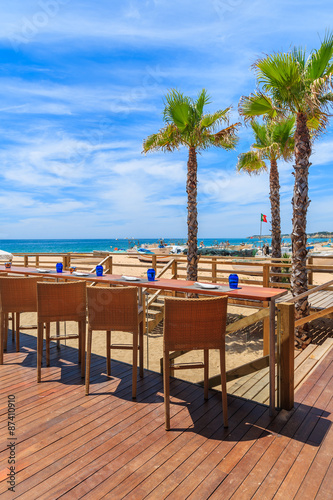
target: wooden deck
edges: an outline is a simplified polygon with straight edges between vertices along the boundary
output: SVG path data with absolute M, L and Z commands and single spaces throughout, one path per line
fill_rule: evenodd
M 315 292 L 308 297 L 311 309 L 316 310 L 320 310 L 328 308 L 333 306 L 333 291 L 327 290 L 322 290 Z M 293 298 L 291 292 L 289 292 L 281 298 L 276 300 L 278 302 L 287 302 Z
M 229 396 L 229 429 L 223 429 L 220 394 L 211 390 L 208 402 L 204 402 L 202 389 L 193 384 L 174 380 L 171 386 L 172 406 L 171 432 L 164 431 L 163 393 L 161 375 L 146 371 L 144 379 L 139 381 L 137 402 L 131 400 L 131 366 L 114 361 L 112 365 L 112 378 L 105 376 L 105 359 L 95 355 L 92 361 L 92 394 L 86 398 L 77 365 L 77 350 L 62 346 L 60 353 L 55 347 L 51 349 L 51 367 L 42 369 L 42 384 L 36 384 L 36 337 L 22 334 L 21 353 L 15 353 L 9 341 L 9 352 L 5 354 L 5 365 L 0 366 L 1 448 L 0 490 L 1 498 L 44 499 L 108 498 L 151 499 L 204 499 L 208 498 L 261 499 L 310 499 L 327 500 L 333 498 L 333 432 L 332 428 L 333 394 L 333 349 L 329 349 L 323 359 L 297 390 L 295 409 L 290 412 L 280 412 L 275 418 L 269 417 L 266 406 L 234 396 Z M 15 492 L 7 491 L 9 444 L 14 439 L 8 435 L 7 403 L 9 395 L 15 395 L 16 409 L 16 483 Z
M 268 367 L 230 382 L 227 385 L 228 393 L 236 396 L 240 396 L 264 404 L 269 404 L 269 369 Z M 328 351 L 333 348 L 333 338 L 327 338 L 322 345 L 310 344 L 304 351 L 295 350 L 295 355 L 294 366 L 295 372 L 294 377 L 294 387 L 296 391 L 304 380 L 310 375 L 312 371 L 322 360 Z

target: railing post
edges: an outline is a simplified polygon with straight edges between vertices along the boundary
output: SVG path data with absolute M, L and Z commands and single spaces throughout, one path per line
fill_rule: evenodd
M 217 261 L 216 257 L 212 257 L 212 282 L 215 283 L 216 283 L 217 273 Z
M 295 319 L 295 308 L 293 303 L 277 303 L 278 315 L 278 344 L 280 355 L 278 367 L 278 404 L 282 409 L 291 410 L 294 406 L 294 341 Z
M 156 258 L 157 258 L 156 254 L 153 254 L 152 257 L 152 267 L 155 271 L 156 273 Z
M 269 340 L 270 324 L 269 317 L 267 317 L 263 319 L 263 356 L 269 355 Z M 269 307 L 269 302 L 267 301 L 263 301 L 263 307 L 265 308 Z
M 270 264 L 263 264 L 263 287 L 269 287 L 269 278 Z
M 172 263 L 172 275 L 173 279 L 178 279 L 177 262 L 177 260 L 174 260 Z
M 37 269 L 39 266 L 39 255 L 36 254 L 35 259 L 35 265 Z
M 311 268 L 309 271 L 308 269 L 308 284 L 311 285 L 313 284 L 313 272 Z M 313 265 L 313 256 L 310 256 L 308 259 L 308 263 L 309 265 Z
M 63 261 L 63 268 L 66 269 L 67 269 L 67 254 L 63 255 L 62 259 Z
M 28 256 L 29 255 L 24 255 L 24 267 L 29 267 Z
M 264 356 L 269 354 L 269 335 L 270 327 L 269 318 L 265 318 L 263 321 L 263 354 Z M 263 287 L 269 287 L 269 276 L 270 264 L 263 264 Z M 263 307 L 269 307 L 269 303 L 266 301 L 263 302 Z
M 113 262 L 112 255 L 109 255 L 108 257 L 107 264 L 108 262 L 107 266 L 107 270 L 106 273 L 108 273 L 112 274 L 113 266 Z

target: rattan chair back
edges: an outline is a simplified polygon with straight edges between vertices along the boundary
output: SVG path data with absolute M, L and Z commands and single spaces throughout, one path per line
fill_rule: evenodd
M 55 283 L 37 283 L 37 299 L 38 321 L 46 323 L 56 321 L 82 321 L 86 316 L 86 281 L 75 281 L 77 282 Z
M 93 330 L 110 330 L 138 333 L 138 306 L 137 287 L 108 288 L 95 286 L 87 288 L 88 312 L 88 317 L 89 327 Z
M 10 313 L 15 312 L 19 313 L 30 312 L 37 312 L 37 283 L 42 278 L 28 277 L 6 277 L 0 276 L 0 310 L 5 313 Z
M 164 339 L 164 344 L 167 350 L 172 350 L 217 349 L 223 347 L 225 340 L 226 319 L 227 311 L 227 296 L 222 297 L 193 299 L 175 298 L 165 298 Z

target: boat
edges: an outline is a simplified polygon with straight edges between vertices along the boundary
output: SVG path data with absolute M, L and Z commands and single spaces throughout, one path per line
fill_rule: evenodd
M 144 253 L 146 254 L 142 254 L 136 255 L 140 262 L 151 263 L 152 263 L 153 256 L 156 254 L 150 254 Z M 159 263 L 166 263 L 170 261 L 173 257 L 170 255 L 156 255 L 156 262 Z
M 10 253 L 3 250 L 0 250 L 0 260 L 4 260 L 11 261 L 13 260 L 13 254 Z

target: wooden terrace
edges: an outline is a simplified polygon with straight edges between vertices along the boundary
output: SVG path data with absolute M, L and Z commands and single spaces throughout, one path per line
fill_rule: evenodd
M 208 401 L 204 401 L 202 387 L 176 379 L 171 383 L 172 407 L 171 432 L 164 431 L 162 375 L 147 371 L 138 384 L 138 394 L 135 403 L 131 397 L 131 366 L 114 361 L 112 377 L 108 378 L 105 373 L 105 358 L 94 354 L 92 365 L 92 395 L 85 397 L 75 349 L 61 345 L 60 351 L 54 346 L 51 350 L 51 367 L 44 370 L 42 384 L 36 384 L 36 337 L 21 333 L 21 352 L 16 353 L 10 339 L 4 363 L 0 368 L 1 442 L 1 498 L 44 499 L 66 498 L 159 499 L 163 498 L 184 499 L 228 498 L 243 499 L 294 498 L 327 500 L 333 498 L 333 432 L 332 428 L 333 396 L 333 349 L 328 349 L 325 355 L 296 391 L 294 409 L 288 412 L 283 410 L 271 418 L 267 406 L 233 395 L 228 396 L 229 429 L 223 429 L 221 397 L 219 392 L 211 390 Z M 8 435 L 8 398 L 15 394 L 16 480 L 15 492 L 7 491 L 9 443 L 13 438 Z

